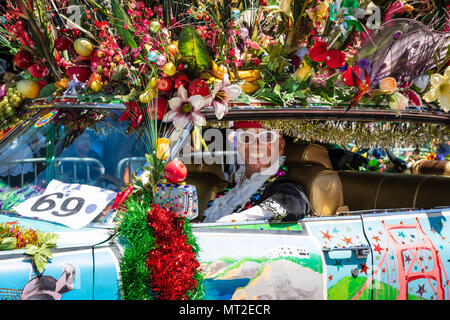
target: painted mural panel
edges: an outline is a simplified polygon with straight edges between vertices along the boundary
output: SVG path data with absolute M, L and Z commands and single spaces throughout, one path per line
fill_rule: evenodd
M 374 215 L 364 215 L 363 219 L 366 233 L 371 245 L 374 258 L 373 263 L 374 299 L 417 299 L 436 300 L 449 299 L 449 284 L 448 273 L 450 269 L 450 249 L 449 245 L 450 233 L 449 219 L 450 211 L 432 210 L 427 213 L 421 212 L 409 212 L 405 214 Z
M 206 292 L 206 299 L 214 300 L 281 299 L 326 299 L 325 278 L 323 259 L 318 242 L 314 238 L 302 233 L 293 232 L 289 234 L 271 233 L 254 230 L 249 230 L 245 232 L 236 232 L 232 229 L 220 230 L 207 229 L 194 231 L 201 249 L 199 258 L 204 278 L 204 285 Z
M 33 268 L 29 258 L 14 254 L 15 258 L 10 258 L 9 255 L 0 255 L 0 290 L 0 300 L 80 300 L 93 299 L 93 277 L 92 250 L 83 250 L 66 252 L 54 253 L 52 261 L 48 264 L 43 274 L 38 277 Z
M 368 243 L 365 238 L 360 217 L 325 218 L 313 219 L 305 221 L 305 225 L 309 233 L 317 239 L 320 243 L 321 249 L 324 253 L 324 257 L 326 265 L 326 274 L 328 299 L 333 300 L 362 299 L 366 300 L 371 298 L 371 283 L 369 279 L 371 275 L 371 257 Z

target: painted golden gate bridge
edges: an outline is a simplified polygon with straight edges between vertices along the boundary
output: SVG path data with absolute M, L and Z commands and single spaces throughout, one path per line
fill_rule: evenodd
M 398 290 L 395 294 L 396 300 L 407 300 L 410 282 L 420 279 L 425 279 L 437 300 L 442 300 L 449 297 L 449 293 L 448 278 L 438 251 L 428 236 L 423 230 L 417 217 L 416 218 L 416 223 L 407 225 L 402 223 L 390 225 L 382 221 L 384 227 L 387 244 L 385 249 L 378 248 L 385 251 L 377 266 L 374 267 L 372 274 L 367 280 L 365 284 L 352 299 L 358 299 L 361 294 L 367 289 L 372 288 L 380 273 L 386 273 L 387 279 L 391 278 L 393 283 L 398 285 Z M 409 244 L 393 236 L 393 231 L 398 230 L 408 230 L 415 231 L 417 241 Z M 390 299 L 390 293 L 386 294 L 385 286 L 381 284 L 381 290 L 374 290 L 374 299 Z M 433 267 L 429 268 L 423 265 L 423 251 L 428 251 L 431 256 Z M 392 274 L 389 272 L 391 265 L 390 259 L 394 254 L 398 265 Z M 424 286 L 419 286 L 418 292 L 422 298 L 424 291 Z M 407 266 L 405 262 L 405 254 L 407 253 L 412 257 L 408 259 L 409 265 Z M 420 271 L 413 271 L 413 267 L 418 264 Z M 396 270 L 398 276 L 394 276 Z M 446 284 L 446 290 L 444 290 L 444 284 Z M 422 255 L 418 254 L 422 251 Z M 435 285 L 431 282 L 434 281 Z

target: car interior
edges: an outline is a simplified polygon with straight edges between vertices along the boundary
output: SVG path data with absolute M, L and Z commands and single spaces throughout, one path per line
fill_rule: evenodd
M 364 172 L 345 170 L 334 170 L 329 157 L 327 148 L 318 143 L 290 143 L 286 145 L 285 153 L 286 159 L 285 163 L 288 168 L 287 176 L 302 185 L 311 205 L 311 214 L 315 216 L 330 216 L 364 210 L 370 210 L 403 208 L 428 209 L 444 206 L 450 206 L 450 197 L 442 195 L 450 195 L 450 177 L 424 174 Z M 186 183 L 196 186 L 199 199 L 199 216 L 195 222 L 201 222 L 203 218 L 202 214 L 210 200 L 214 199 L 216 195 L 227 183 L 220 164 L 187 164 L 188 172 Z

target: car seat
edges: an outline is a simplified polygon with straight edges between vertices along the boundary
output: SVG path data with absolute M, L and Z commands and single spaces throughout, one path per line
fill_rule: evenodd
M 334 171 L 328 155 L 328 150 L 324 147 L 314 143 L 308 144 L 299 144 L 291 143 L 286 145 L 285 152 L 286 159 L 285 163 L 288 168 L 287 176 L 302 185 L 311 205 L 312 214 L 320 216 L 330 216 L 345 211 L 349 211 L 348 207 L 344 206 L 343 187 L 338 172 Z

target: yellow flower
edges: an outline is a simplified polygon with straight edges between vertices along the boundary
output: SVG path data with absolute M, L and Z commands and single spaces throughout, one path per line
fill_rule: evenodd
M 303 62 L 301 66 L 295 71 L 294 75 L 297 76 L 300 81 L 305 81 L 310 76 L 311 72 L 311 66 L 310 66 L 305 62 Z
M 157 140 L 156 149 L 156 158 L 161 160 L 165 160 L 169 157 L 170 153 L 170 140 L 167 138 L 160 138 Z
M 432 87 L 423 97 L 424 100 L 428 102 L 432 102 L 437 100 L 440 107 L 447 113 L 450 109 L 450 66 L 445 69 L 444 75 L 438 74 L 432 74 L 430 79 L 430 83 Z
M 329 4 L 333 1 L 329 0 L 324 0 L 326 1 L 321 2 L 314 8 L 306 10 L 306 12 L 309 18 L 315 23 L 320 23 L 322 27 L 325 27 L 326 21 L 328 17 L 328 12 Z

